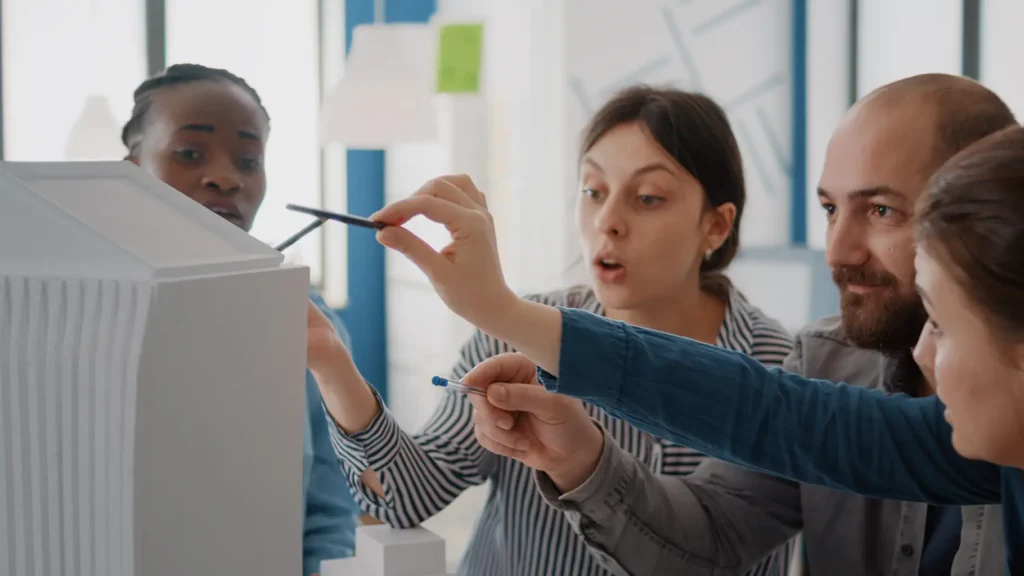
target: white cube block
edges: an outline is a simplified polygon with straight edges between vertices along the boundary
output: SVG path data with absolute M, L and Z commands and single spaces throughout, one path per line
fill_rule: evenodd
M 405 529 L 395 529 L 385 525 L 359 526 L 356 537 L 356 557 L 347 559 L 324 561 L 321 567 L 321 576 L 442 576 L 446 574 L 445 561 L 445 541 L 435 534 L 423 528 Z
M 398 530 L 385 525 L 362 527 L 357 533 L 357 551 L 367 573 L 382 576 L 420 576 L 426 574 L 436 574 L 445 572 L 445 548 L 443 539 L 428 530 L 421 528 Z

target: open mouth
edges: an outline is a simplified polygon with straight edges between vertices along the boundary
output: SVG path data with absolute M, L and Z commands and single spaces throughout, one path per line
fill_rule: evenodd
M 595 279 L 604 284 L 618 284 L 624 282 L 627 274 L 627 268 L 623 263 L 611 256 L 605 257 L 597 257 L 593 262 L 595 274 Z
M 243 216 L 238 210 L 221 206 L 207 206 L 212 212 L 234 224 L 239 225 L 243 224 Z

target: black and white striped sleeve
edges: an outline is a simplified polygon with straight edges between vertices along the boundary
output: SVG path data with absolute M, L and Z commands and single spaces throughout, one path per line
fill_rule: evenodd
M 401 528 L 414 527 L 441 511 L 465 489 L 487 481 L 481 473 L 481 463 L 487 453 L 476 440 L 473 429 L 471 405 L 463 393 L 448 392 L 425 426 L 417 434 L 410 435 L 400 429 L 391 412 L 378 400 L 383 409 L 365 430 L 347 435 L 328 418 L 332 444 L 341 463 L 353 494 L 365 512 L 393 526 Z M 452 372 L 453 378 L 460 378 L 474 366 L 488 357 L 508 350 L 502 345 L 478 331 L 463 347 L 461 355 Z M 361 473 L 369 467 L 375 472 L 384 488 L 384 498 L 380 497 L 361 481 Z
M 781 325 L 776 322 L 768 320 L 755 321 L 750 356 L 765 365 L 771 367 L 781 367 L 786 358 L 793 350 L 793 338 Z

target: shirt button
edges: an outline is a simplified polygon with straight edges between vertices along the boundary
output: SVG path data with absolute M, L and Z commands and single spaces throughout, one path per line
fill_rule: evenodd
M 908 557 L 914 555 L 914 547 L 909 544 L 902 545 L 900 550 L 903 555 Z

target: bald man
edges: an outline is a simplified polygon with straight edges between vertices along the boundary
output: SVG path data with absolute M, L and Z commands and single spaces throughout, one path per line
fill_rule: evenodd
M 799 532 L 804 532 L 809 572 L 815 576 L 1002 575 L 1006 567 L 999 507 L 937 507 L 919 503 L 878 500 L 781 479 L 710 459 L 687 478 L 658 476 L 631 458 L 606 437 L 596 467 L 585 482 L 562 494 L 547 475 L 537 472 L 537 484 L 548 503 L 562 510 L 608 569 L 618 574 L 738 575 Z M 933 393 L 910 356 L 927 317 L 914 285 L 913 210 L 928 180 L 943 162 L 968 145 L 1017 121 L 1000 97 L 974 81 L 956 76 L 930 74 L 904 79 L 882 87 L 857 102 L 844 117 L 829 143 L 817 194 L 828 222 L 826 257 L 841 295 L 841 315 L 820 321 L 802 330 L 784 369 L 804 376 L 919 396 Z

